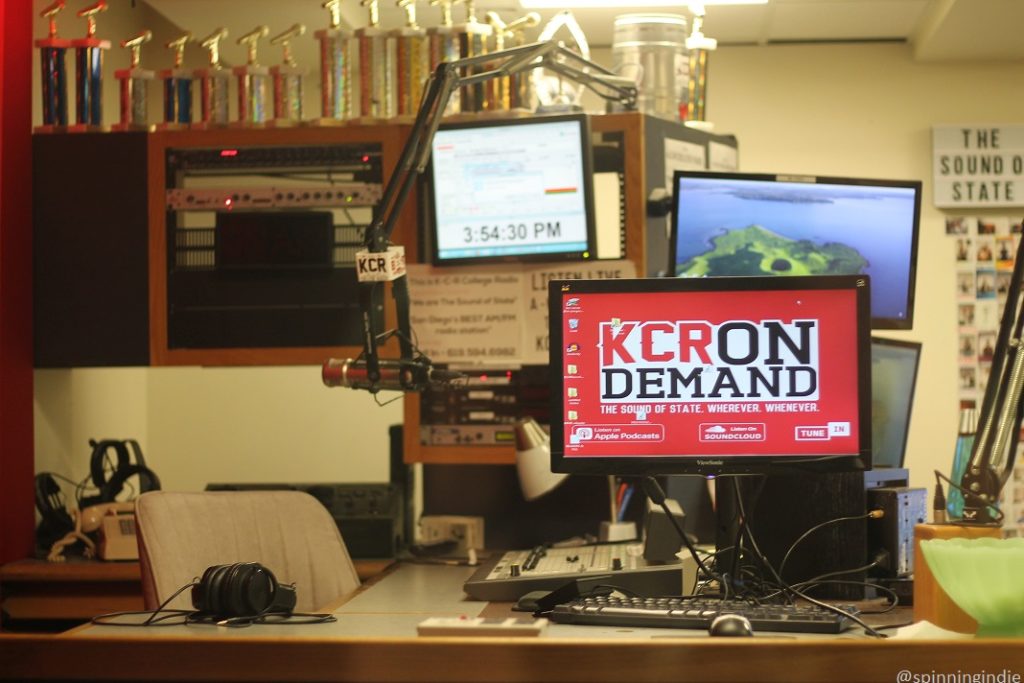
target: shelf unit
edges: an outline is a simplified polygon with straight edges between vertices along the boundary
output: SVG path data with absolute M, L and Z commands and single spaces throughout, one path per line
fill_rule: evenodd
M 37 367 L 206 365 L 219 366 L 319 364 L 331 356 L 355 356 L 361 349 L 359 345 L 343 346 L 328 343 L 294 346 L 237 343 L 247 330 L 232 330 L 233 343 L 192 348 L 171 347 L 169 331 L 169 234 L 167 200 L 169 154 L 176 150 L 212 149 L 291 148 L 337 145 L 372 144 L 379 147 L 384 181 L 396 165 L 410 127 L 402 124 L 266 129 L 234 128 L 213 130 L 35 136 L 34 236 L 35 242 L 35 355 Z M 404 246 L 411 261 L 417 259 L 415 195 L 400 215 L 393 239 Z M 393 326 L 393 307 L 385 297 L 385 326 Z M 62 201 L 52 197 L 54 187 L 63 189 Z M 103 173 L 90 173 L 102 164 Z
M 411 128 L 407 125 L 357 125 L 349 126 L 133 133 L 35 136 L 36 367 L 114 366 L 123 365 L 185 366 L 319 365 L 328 357 L 356 357 L 361 346 L 269 346 L 233 344 L 212 348 L 173 348 L 170 342 L 168 291 L 168 152 L 186 149 L 231 149 L 370 143 L 380 146 L 383 181 L 392 173 Z M 737 148 L 735 137 L 712 134 L 636 112 L 592 116 L 591 123 L 595 144 L 610 154 L 619 177 L 622 257 L 633 262 L 639 275 L 654 276 L 667 265 L 666 218 L 648 216 L 647 201 L 653 190 L 666 184 L 665 140 L 672 139 L 703 147 L 707 160 L 711 143 Z M 420 443 L 421 403 L 418 394 L 404 397 L 404 458 L 409 463 L 513 464 L 513 446 L 439 446 Z M 414 194 L 401 213 L 392 241 L 405 247 L 408 262 L 419 262 L 418 206 Z M 395 327 L 394 305 L 386 295 L 384 329 Z M 67 201 L 53 202 L 50 194 L 53 187 L 66 188 Z M 108 161 L 102 177 L 88 172 L 101 160 Z M 384 357 L 397 357 L 397 349 L 391 344 L 380 353 Z

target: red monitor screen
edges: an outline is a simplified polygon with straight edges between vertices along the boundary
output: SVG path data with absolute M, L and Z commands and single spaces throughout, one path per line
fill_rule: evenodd
M 778 278 L 746 277 L 729 278 L 567 281 L 552 282 L 550 292 L 553 405 L 552 424 L 553 470 L 629 474 L 759 472 L 778 465 L 812 465 L 828 470 L 869 469 L 871 464 L 869 283 L 866 276 Z

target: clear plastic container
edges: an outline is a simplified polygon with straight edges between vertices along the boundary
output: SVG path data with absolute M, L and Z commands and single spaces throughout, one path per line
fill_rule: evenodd
M 636 80 L 639 92 L 637 106 L 639 111 L 671 120 L 679 120 L 681 105 L 685 105 L 689 76 L 689 59 L 685 44 L 687 36 L 687 21 L 684 16 L 672 14 L 646 13 L 620 15 L 614 19 L 612 54 L 614 72 Z

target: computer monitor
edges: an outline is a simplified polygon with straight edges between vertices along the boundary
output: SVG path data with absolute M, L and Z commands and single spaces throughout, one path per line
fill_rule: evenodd
M 699 276 L 868 274 L 872 284 L 871 317 L 875 329 L 908 329 L 912 328 L 920 206 L 921 182 L 910 181 L 679 171 L 674 174 L 674 210 L 670 232 L 669 274 L 682 277 Z
M 681 278 L 553 281 L 549 286 L 552 409 L 550 425 L 553 472 L 635 475 L 672 474 L 719 474 L 765 472 L 790 466 L 827 471 L 851 471 L 871 468 L 869 278 L 865 276 L 808 276 L 788 278 L 759 277 Z
M 917 375 L 922 344 L 915 342 L 873 337 L 871 345 L 872 413 L 872 450 L 873 466 L 877 468 L 898 468 L 903 467 Z
M 441 126 L 433 139 L 427 196 L 432 207 L 429 238 L 434 266 L 491 262 L 583 260 L 594 254 L 595 222 L 593 207 L 592 158 L 588 118 L 581 114 L 453 123 Z

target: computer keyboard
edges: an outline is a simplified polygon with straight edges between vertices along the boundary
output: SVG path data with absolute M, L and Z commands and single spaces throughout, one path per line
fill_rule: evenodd
M 774 631 L 837 634 L 855 624 L 851 619 L 813 604 L 783 604 L 759 605 L 744 601 L 695 597 L 687 598 L 646 598 L 601 596 L 581 598 L 556 606 L 548 616 L 551 621 L 562 623 L 630 627 L 646 627 L 707 629 L 716 616 L 725 613 L 740 614 L 748 618 L 754 631 Z M 856 616 L 859 611 L 854 605 L 839 605 L 840 609 Z
M 540 546 L 527 550 L 508 551 L 487 560 L 464 585 L 464 591 L 474 599 L 493 601 L 514 601 L 531 591 L 552 591 L 574 580 L 600 579 L 601 583 L 624 589 L 642 595 L 680 594 L 683 590 L 684 563 L 680 562 L 661 564 L 648 563 L 640 554 L 638 544 L 622 542 L 560 548 Z M 688 566 L 687 571 L 692 584 L 692 570 Z

